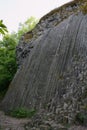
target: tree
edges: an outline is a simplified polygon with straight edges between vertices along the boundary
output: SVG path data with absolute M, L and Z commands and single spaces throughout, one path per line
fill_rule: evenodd
M 17 44 L 16 43 L 15 39 L 10 35 L 5 35 L 7 36 L 4 36 L 2 41 L 0 41 L 0 91 L 4 91 L 2 90 L 7 89 L 9 84 L 13 78 L 14 74 L 16 73 L 17 67 L 16 62 L 16 58 L 15 49 Z
M 21 22 L 19 25 L 18 34 L 18 38 L 19 40 L 21 36 L 25 33 L 32 30 L 36 25 L 37 24 L 39 20 L 38 20 L 34 17 L 30 17 L 30 18 L 26 20 L 23 24 Z
M 0 20 L 0 32 L 2 35 L 6 35 L 5 34 L 7 31 L 8 33 L 7 28 L 3 23 L 3 20 Z
M 17 69 L 16 59 L 16 55 L 15 50 L 17 49 L 15 49 L 21 36 L 22 35 L 28 31 L 32 30 L 35 26 L 38 21 L 39 20 L 37 20 L 33 17 L 30 18 L 25 22 L 24 23 L 19 25 L 18 33 L 12 32 L 14 33 L 9 34 L 5 34 L 6 31 L 7 33 L 7 29 L 5 25 L 4 26 L 2 19 L 0 22 L 0 29 L 1 29 L 0 33 L 4 35 L 2 40 L 0 42 L 0 91 L 6 90 L 8 87 L 8 86 L 13 78 L 15 73 L 16 73 Z

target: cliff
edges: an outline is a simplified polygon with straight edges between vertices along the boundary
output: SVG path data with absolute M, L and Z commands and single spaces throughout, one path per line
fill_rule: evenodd
M 72 2 L 54 10 L 42 18 L 34 30 L 23 35 L 17 48 L 17 56 L 20 67 L 17 72 L 13 80 L 10 85 L 7 93 L 4 99 L 1 104 L 1 108 L 5 111 L 11 110 L 15 108 L 25 107 L 29 109 L 35 109 L 39 112 L 43 109 L 46 117 L 48 112 L 51 114 L 50 119 L 55 120 L 55 122 L 61 122 L 70 123 L 74 122 L 77 115 L 80 114 L 86 115 L 86 118 L 84 119 L 85 125 L 87 121 L 87 15 L 83 13 L 80 9 L 87 1 L 82 2 L 77 0 L 77 1 Z
M 82 10 L 82 6 L 84 6 L 86 2 L 86 0 L 73 0 L 75 1 L 71 1 L 71 2 L 64 5 L 60 7 L 53 10 L 41 18 L 39 22 L 36 26 L 36 28 L 31 31 L 28 32 L 23 35 L 20 40 L 16 50 L 17 56 L 18 65 L 21 65 L 24 60 L 29 54 L 33 47 L 31 44 L 32 44 L 34 40 L 38 38 L 38 37 L 42 35 L 48 30 L 55 27 L 64 20 L 68 18 L 71 15 L 75 13 L 77 13 L 81 11 Z M 29 44 L 26 44 L 27 43 Z

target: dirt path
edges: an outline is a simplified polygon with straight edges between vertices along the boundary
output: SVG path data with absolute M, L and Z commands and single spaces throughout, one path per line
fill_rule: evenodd
M 43 130 L 39 128 L 34 127 L 32 128 L 27 127 L 29 128 L 25 127 L 28 125 L 26 124 L 30 124 L 28 123 L 32 121 L 29 119 L 18 119 L 10 117 L 5 115 L 4 112 L 0 111 L 0 130 Z M 79 126 L 72 126 L 71 128 L 63 129 L 61 129 L 61 130 L 87 130 L 87 127 Z M 48 130 L 45 126 L 43 129 L 44 130 Z M 51 130 L 60 130 L 60 129 L 55 129 L 54 128 Z
M 28 123 L 29 121 L 29 119 L 18 119 L 10 117 L 5 115 L 3 111 L 2 113 L 0 110 L 0 130 L 25 130 L 24 127 L 24 125 Z

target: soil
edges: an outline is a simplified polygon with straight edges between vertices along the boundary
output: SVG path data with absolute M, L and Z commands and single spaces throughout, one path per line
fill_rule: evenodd
M 8 116 L 3 113 L 5 112 L 0 111 L 0 130 L 30 130 L 28 127 L 28 129 L 25 127 L 27 123 L 28 125 L 30 121 L 31 123 L 31 120 L 26 118 L 24 119 L 19 119 L 11 117 Z M 83 126 L 78 125 L 80 126 L 74 126 L 76 125 L 73 126 L 69 128 L 66 129 L 69 130 L 87 130 L 87 127 Z M 42 130 L 40 129 L 34 128 L 36 129 L 33 130 Z M 49 130 L 47 129 L 42 129 L 44 130 Z M 58 130 L 60 130 L 59 128 Z
M 24 127 L 25 124 L 29 122 L 29 119 L 18 119 L 11 117 L 5 115 L 4 112 L 0 111 L 0 130 L 25 130 Z

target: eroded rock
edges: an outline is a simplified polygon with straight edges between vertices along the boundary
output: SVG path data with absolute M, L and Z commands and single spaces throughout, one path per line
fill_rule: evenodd
M 54 27 L 47 29 L 40 35 L 36 38 L 32 40 L 31 39 L 31 44 L 27 45 L 23 44 L 19 45 L 21 47 L 20 52 L 19 59 L 22 54 L 22 58 L 24 58 L 23 63 L 20 68 L 17 72 L 13 80 L 10 85 L 7 93 L 5 97 L 0 106 L 2 110 L 7 111 L 11 110 L 16 108 L 25 107 L 29 109 L 36 109 L 38 113 L 39 112 L 43 109 L 44 110 L 44 114 L 42 114 L 42 118 L 46 117 L 51 120 L 56 122 L 56 124 L 63 122 L 64 124 L 71 123 L 75 122 L 76 115 L 79 113 L 87 116 L 87 15 L 85 15 L 81 12 L 80 11 L 76 13 L 74 13 L 64 20 L 59 24 Z M 49 18 L 49 21 L 53 22 L 51 17 L 48 14 L 47 21 Z M 87 120 L 83 117 L 83 121 L 82 121 L 85 125 Z M 29 48 L 30 50 L 29 55 L 27 55 L 27 48 L 29 52 Z M 76 6 L 72 7 L 76 9 Z M 29 42 L 29 38 L 28 41 L 25 42 Z M 24 34 L 27 35 L 29 34 Z

